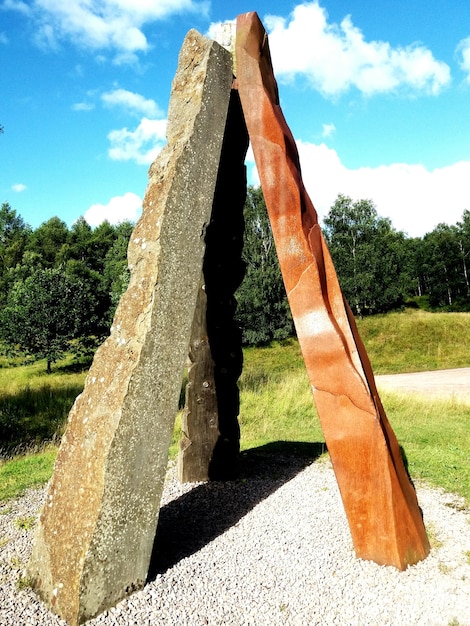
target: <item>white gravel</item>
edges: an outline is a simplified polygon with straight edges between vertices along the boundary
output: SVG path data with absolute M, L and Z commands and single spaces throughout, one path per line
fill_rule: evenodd
M 109 611 L 90 621 L 89 625 L 242 626 L 312 625 L 391 626 L 470 626 L 470 512 L 458 497 L 424 486 L 417 486 L 418 496 L 434 548 L 428 558 L 403 572 L 356 559 L 338 489 L 329 461 L 321 459 L 313 462 L 293 456 L 276 457 L 251 454 L 244 457 L 242 478 L 236 481 L 182 486 L 175 479 L 174 466 L 169 468 L 162 504 L 159 527 L 159 553 L 156 558 L 151 579 L 144 588 Z M 45 490 L 31 490 L 24 497 L 0 507 L 0 624 L 9 626 L 58 625 L 64 623 L 38 602 L 30 589 L 19 590 L 19 581 L 30 553 L 33 530 L 20 528 L 38 516 Z

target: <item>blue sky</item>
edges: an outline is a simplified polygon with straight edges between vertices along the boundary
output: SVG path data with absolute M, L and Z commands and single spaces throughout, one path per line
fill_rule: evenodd
M 395 228 L 420 237 L 441 222 L 455 224 L 470 205 L 470 6 L 467 1 L 377 0 L 373 4 L 357 0 L 323 0 L 301 3 L 279 1 L 203 0 L 0 0 L 0 121 L 5 131 L 0 137 L 0 202 L 8 202 L 34 228 L 56 214 L 70 225 L 83 214 L 93 226 L 106 218 L 113 223 L 138 217 L 147 181 L 147 168 L 165 142 L 166 117 L 171 84 L 181 43 L 190 27 L 209 34 L 216 23 L 232 19 L 241 12 L 256 10 L 267 28 L 283 111 L 298 143 L 304 180 L 321 219 L 339 193 L 373 200 L 380 214 L 390 218 Z M 256 172 L 249 161 L 250 179 L 256 183 Z

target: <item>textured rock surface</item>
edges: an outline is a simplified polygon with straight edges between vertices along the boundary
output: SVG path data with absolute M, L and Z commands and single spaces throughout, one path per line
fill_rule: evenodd
M 357 556 L 402 569 L 424 558 L 430 550 L 415 493 L 403 464 L 398 444 L 378 397 L 370 364 L 350 310 L 341 293 L 335 270 L 318 224 L 316 212 L 302 182 L 296 145 L 279 106 L 278 91 L 271 64 L 267 35 L 256 14 L 248 13 L 237 18 L 237 81 L 246 122 L 272 226 L 284 282 L 325 437 L 339 485 Z
M 206 247 L 203 266 L 204 291 L 199 295 L 196 319 L 193 325 L 186 403 L 182 426 L 183 434 L 180 444 L 178 471 L 181 480 L 195 482 L 210 479 L 225 479 L 236 475 L 240 435 L 238 420 L 239 406 L 239 393 L 237 381 L 241 373 L 243 360 L 240 330 L 234 320 L 236 305 L 234 294 L 244 276 L 244 265 L 241 259 L 244 227 L 243 210 L 246 193 L 246 174 L 244 162 L 248 144 L 248 137 L 237 90 L 232 90 L 211 217 L 206 233 Z
M 195 313 L 192 326 L 187 365 L 188 369 L 188 378 L 185 390 L 185 404 L 181 425 L 182 433 L 180 441 L 177 467 L 179 479 L 182 483 L 204 481 L 208 479 L 209 464 L 219 435 L 217 404 L 214 375 L 214 365 L 208 337 L 206 317 L 207 305 L 207 299 L 203 277 L 201 276 Z
M 232 82 L 232 56 L 217 44 L 191 30 L 183 45 L 170 101 L 168 143 L 152 166 L 141 219 L 135 229 L 129 247 L 129 261 L 132 271 L 130 284 L 118 307 L 110 336 L 97 352 L 83 391 L 73 406 L 35 538 L 28 574 L 33 579 L 36 590 L 49 606 L 71 624 L 82 622 L 112 605 L 145 583 L 156 528 L 170 440 L 179 397 L 183 368 L 187 353 L 204 253 L 204 232 L 210 216 Z
M 236 307 L 235 292 L 243 279 L 245 268 L 242 258 L 244 223 L 243 211 L 246 194 L 246 172 L 244 163 L 248 144 L 248 135 L 241 108 L 238 91 L 234 90 L 231 97 L 212 214 L 206 237 L 206 252 L 203 265 L 207 297 L 207 324 L 209 340 L 214 361 L 214 376 L 218 410 L 219 434 L 209 467 L 209 478 L 219 480 L 233 478 L 237 473 L 240 433 L 238 420 L 239 408 L 239 390 L 237 382 L 242 371 L 243 359 L 241 332 L 234 318 Z

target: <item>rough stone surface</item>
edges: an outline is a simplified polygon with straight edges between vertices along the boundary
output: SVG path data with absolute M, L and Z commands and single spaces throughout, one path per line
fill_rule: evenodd
M 246 172 L 244 162 L 248 144 L 248 136 L 237 91 L 232 89 L 212 211 L 205 238 L 206 246 L 203 267 L 204 288 L 199 295 L 196 317 L 193 325 L 185 409 L 183 419 L 178 468 L 180 479 L 185 482 L 212 479 L 226 479 L 236 475 L 240 435 L 238 420 L 239 408 L 239 392 L 237 382 L 242 370 L 243 357 L 240 330 L 234 319 L 236 304 L 234 294 L 242 280 L 245 270 L 242 258 L 244 223 L 243 210 L 246 193 Z
M 314 207 L 303 185 L 296 144 L 280 109 L 277 87 L 272 68 L 266 32 L 256 14 L 246 13 L 237 18 L 237 81 L 246 122 L 270 218 L 286 290 L 324 433 L 339 485 L 357 556 L 402 569 L 426 557 L 429 547 L 415 492 L 404 466 L 397 441 L 389 424 L 377 393 L 371 367 L 348 304 L 344 300 L 332 261 L 321 232 Z
M 193 321 L 188 359 L 188 378 L 185 390 L 185 405 L 182 417 L 182 433 L 179 445 L 178 464 L 178 477 L 181 482 L 195 482 L 208 480 L 209 474 L 209 464 L 212 457 L 213 451 L 219 436 L 217 402 L 214 375 L 214 363 L 211 352 L 207 330 L 206 314 L 207 308 L 207 297 L 205 291 L 204 279 L 202 276 L 199 288 L 195 314 Z
M 168 452 L 189 341 L 203 259 L 205 226 L 209 222 L 232 82 L 232 62 L 230 53 L 192 30 L 187 36 L 181 52 L 170 103 L 168 133 L 168 143 L 150 169 L 142 217 L 135 229 L 129 246 L 130 284 L 117 309 L 110 336 L 97 352 L 82 392 L 72 408 L 37 531 L 28 571 L 37 592 L 50 607 L 71 624 L 82 623 L 145 584 L 157 522 Z
M 209 478 L 219 480 L 233 478 L 237 473 L 240 433 L 238 417 L 240 407 L 238 379 L 242 371 L 243 359 L 241 331 L 235 320 L 236 302 L 234 295 L 244 276 L 245 266 L 242 260 L 244 225 L 243 209 L 246 196 L 246 172 L 244 163 L 248 144 L 248 135 L 237 90 L 232 90 L 211 221 L 207 228 L 205 257 L 203 266 L 207 300 L 207 324 L 209 340 L 214 361 L 214 376 L 218 410 L 219 434 L 209 467 Z

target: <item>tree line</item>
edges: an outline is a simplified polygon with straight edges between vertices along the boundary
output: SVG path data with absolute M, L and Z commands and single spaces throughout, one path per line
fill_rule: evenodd
M 56 216 L 33 230 L 8 203 L 3 203 L 0 212 L 0 338 L 8 352 L 22 353 L 35 359 L 46 359 L 48 371 L 53 363 L 64 356 L 67 351 L 79 356 L 89 357 L 108 334 L 117 303 L 128 282 L 127 246 L 134 225 L 126 221 L 114 227 L 108 221 L 93 229 L 82 216 L 70 227 Z
M 56 216 L 33 230 L 7 202 L 0 208 L 0 338 L 4 350 L 38 359 L 46 359 L 48 369 L 67 352 L 89 357 L 108 334 L 117 304 L 128 283 L 127 247 L 134 225 L 127 221 L 113 227 L 108 221 L 93 229 L 82 216 L 70 227 Z M 372 200 L 353 201 L 347 196 L 339 195 L 324 220 L 324 233 L 345 295 L 356 315 L 361 316 L 385 312 L 416 303 L 432 310 L 470 311 L 470 211 L 465 210 L 461 220 L 454 225 L 440 224 L 431 232 L 420 238 L 412 238 L 394 228 L 390 220 L 379 216 Z M 236 316 L 241 327 L 244 345 L 259 345 L 293 336 L 294 328 L 284 288 L 264 199 L 260 188 L 249 187 L 244 210 L 245 228 L 243 258 L 246 268 L 245 278 L 236 294 L 238 304 Z
M 411 238 L 393 227 L 390 219 L 379 216 L 372 200 L 361 200 L 354 202 L 347 196 L 339 195 L 324 221 L 324 232 L 346 297 L 357 315 L 384 313 L 419 300 L 422 306 L 431 310 L 470 311 L 470 288 L 468 270 L 470 259 L 470 211 L 465 210 L 461 220 L 454 225 L 438 224 L 434 230 L 421 237 Z
M 373 201 L 366 199 L 354 201 L 349 197 L 339 194 L 324 220 L 323 230 L 344 294 L 356 316 L 362 316 L 383 313 L 409 306 L 417 306 L 430 310 L 453 311 L 470 311 L 470 211 L 465 210 L 461 220 L 454 225 L 440 224 L 431 232 L 421 237 L 412 238 L 394 228 L 390 219 L 379 216 Z M 245 343 L 259 344 L 292 335 L 293 328 L 261 189 L 249 188 L 245 210 L 246 224 L 244 258 L 247 268 L 246 277 L 237 295 L 239 302 L 238 313 Z

